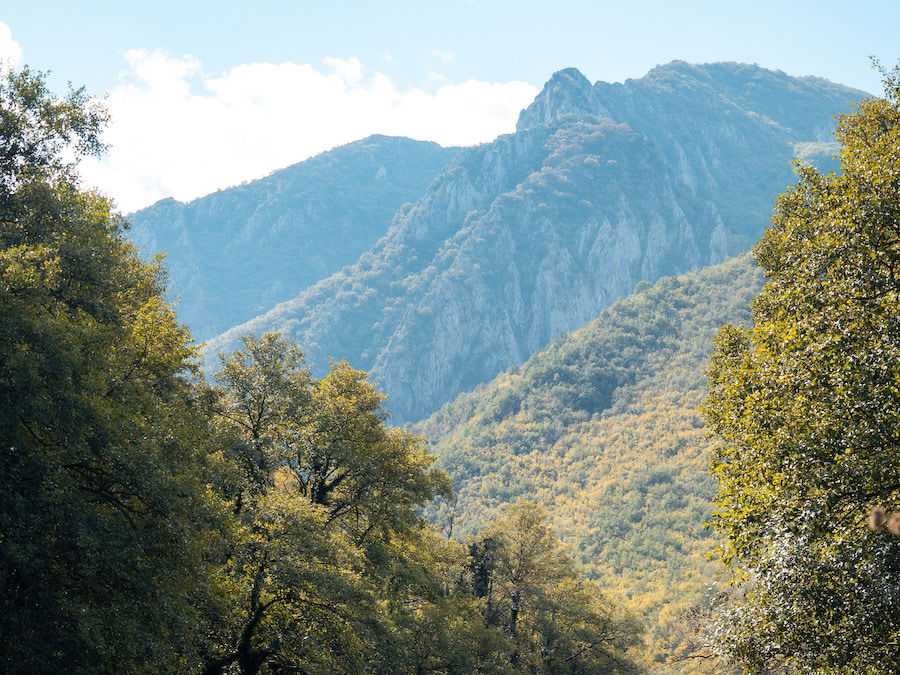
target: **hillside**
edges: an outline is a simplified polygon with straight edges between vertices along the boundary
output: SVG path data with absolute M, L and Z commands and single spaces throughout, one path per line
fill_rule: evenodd
M 714 567 L 704 557 L 714 546 L 712 535 L 701 526 L 709 517 L 714 485 L 705 468 L 709 443 L 698 408 L 703 400 L 706 362 L 714 333 L 723 322 L 747 322 L 750 302 L 762 286 L 762 275 L 747 255 L 687 275 L 640 285 L 633 295 L 617 302 L 581 330 L 555 340 L 549 348 L 472 393 L 463 395 L 413 428 L 431 440 L 440 465 L 450 473 L 458 494 L 454 535 L 465 536 L 489 522 L 503 505 L 520 498 L 534 499 L 548 509 L 554 526 L 588 574 L 621 593 L 649 624 L 650 653 L 660 665 L 682 648 L 677 635 L 678 613 L 700 599 L 714 579 Z M 448 517 L 445 508 L 430 515 L 438 521 Z
M 178 313 L 197 339 L 205 339 L 254 316 L 351 263 L 383 236 L 400 206 L 418 198 L 456 150 L 432 143 L 382 136 L 373 136 L 335 149 L 243 185 L 229 188 L 184 204 L 169 198 L 131 215 L 130 239 L 148 255 L 166 251 L 171 295 L 178 298 Z
M 764 229 L 773 199 L 791 180 L 791 159 L 801 150 L 809 155 L 831 138 L 832 116 L 864 93 L 814 78 L 794 78 L 775 71 L 739 64 L 692 65 L 676 61 L 623 84 L 590 83 L 575 68 L 557 72 L 521 117 L 516 132 L 485 145 L 462 150 L 414 205 L 400 211 L 387 236 L 350 266 L 251 321 L 235 327 L 210 342 L 208 354 L 233 348 L 240 333 L 279 330 L 299 341 L 316 372 L 323 372 L 331 355 L 369 370 L 387 393 L 394 423 L 422 419 L 452 398 L 531 356 L 558 335 L 585 324 L 618 298 L 629 294 L 637 283 L 716 263 L 749 247 Z

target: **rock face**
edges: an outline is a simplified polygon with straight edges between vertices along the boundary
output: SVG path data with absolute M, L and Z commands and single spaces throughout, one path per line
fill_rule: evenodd
M 240 333 L 279 330 L 299 340 L 315 370 L 325 367 L 328 357 L 347 358 L 354 366 L 369 369 L 388 395 L 394 423 L 421 419 L 457 394 L 520 362 L 550 342 L 554 335 L 581 326 L 640 282 L 715 263 L 750 246 L 766 226 L 773 199 L 791 180 L 791 161 L 796 143 L 823 141 L 833 128 L 832 117 L 864 93 L 813 78 L 793 78 L 777 72 L 736 64 L 690 65 L 676 61 L 623 84 L 590 83 L 574 68 L 557 72 L 531 106 L 521 114 L 516 133 L 461 151 L 415 204 L 400 211 L 387 235 L 352 265 L 248 323 L 234 328 L 210 342 L 209 352 L 231 349 Z
M 131 215 L 131 238 L 147 255 L 165 251 L 172 295 L 178 299 L 178 314 L 198 339 L 205 339 L 255 316 L 353 262 L 387 232 L 394 214 L 404 203 L 417 200 L 455 152 L 432 143 L 380 136 L 374 136 L 332 150 L 267 176 L 184 204 L 168 198 Z

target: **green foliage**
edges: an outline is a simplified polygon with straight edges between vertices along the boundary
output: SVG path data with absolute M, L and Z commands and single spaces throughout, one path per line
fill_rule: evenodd
M 0 86 L 0 355 L 0 668 L 7 672 L 131 672 L 151 662 L 157 672 L 180 671 L 192 655 L 192 630 L 201 617 L 207 596 L 204 552 L 214 510 L 207 496 L 204 443 L 206 418 L 193 386 L 189 336 L 161 297 L 163 276 L 158 264 L 142 264 L 122 237 L 122 223 L 105 199 L 77 187 L 72 167 L 80 154 L 97 150 L 102 111 L 78 90 L 61 101 L 47 92 L 42 77 L 27 70 L 9 74 Z
M 484 615 L 488 624 L 502 627 L 510 642 L 509 662 L 515 672 L 584 674 L 628 671 L 634 668 L 624 655 L 625 649 L 639 642 L 640 629 L 635 621 L 620 611 L 615 611 L 597 585 L 584 579 L 552 532 L 542 511 L 536 504 L 522 501 L 508 507 L 470 546 L 472 557 L 473 589 L 484 601 Z
M 324 379 L 311 379 L 296 346 L 273 333 L 244 339 L 244 349 L 223 360 L 217 411 L 222 467 L 220 488 L 235 514 L 218 575 L 223 602 L 221 615 L 212 622 L 205 672 L 222 674 L 237 665 L 241 673 L 280 672 L 286 669 L 312 673 L 410 672 L 458 670 L 480 655 L 489 663 L 496 636 L 481 623 L 473 598 L 456 580 L 466 567 L 462 548 L 437 537 L 427 529 L 416 509 L 450 488 L 445 473 L 432 469 L 421 440 L 401 430 L 385 428 L 380 409 L 384 396 L 375 390 L 362 372 L 336 362 Z
M 756 673 L 778 668 L 791 672 L 881 672 L 900 661 L 900 543 L 890 533 L 865 530 L 865 518 L 874 505 L 896 510 L 900 504 L 900 454 L 900 302 L 897 272 L 900 262 L 900 67 L 885 74 L 886 98 L 867 100 L 838 124 L 842 173 L 823 175 L 808 167 L 799 168 L 799 181 L 778 200 L 772 225 L 753 252 L 770 279 L 753 305 L 754 329 L 724 326 L 717 339 L 706 409 L 710 424 L 721 439 L 710 464 L 719 486 L 713 523 L 724 540 L 720 551 L 741 589 L 713 623 L 718 653 Z
M 366 372 L 351 369 L 346 362 L 333 363 L 327 376 L 314 381 L 302 366 L 303 358 L 296 346 L 275 334 L 266 334 L 257 340 L 251 336 L 244 339 L 245 348 L 224 359 L 218 378 L 225 384 L 220 413 L 228 433 L 235 439 L 227 452 L 244 472 L 242 490 L 251 494 L 261 493 L 271 484 L 276 469 L 284 468 L 290 475 L 299 494 L 310 503 L 326 509 L 328 521 L 345 524 L 361 536 L 376 530 L 400 530 L 421 523 L 415 509 L 440 494 L 449 494 L 449 484 L 444 473 L 428 467 L 434 460 L 424 452 L 422 440 L 398 429 L 385 428 L 381 406 L 385 397 L 368 382 Z
M 495 556 L 486 567 L 477 542 L 470 545 L 474 558 L 458 543 L 437 536 L 417 512 L 437 495 L 450 496 L 446 474 L 433 469 L 419 437 L 383 426 L 382 397 L 361 373 L 337 362 L 323 379 L 311 379 L 296 346 L 274 334 L 244 338 L 244 348 L 223 360 L 217 406 L 221 469 L 220 489 L 234 513 L 216 575 L 220 601 L 209 625 L 204 672 L 413 673 L 609 672 L 631 667 L 622 651 L 636 642 L 639 629 L 579 574 L 534 506 L 521 506 L 493 525 L 483 538 L 495 543 Z
M 715 543 L 702 526 L 710 515 L 714 484 L 705 471 L 709 443 L 698 408 L 704 398 L 704 369 L 716 329 L 725 321 L 743 322 L 749 320 L 749 301 L 761 288 L 761 274 L 746 256 L 681 277 L 641 284 L 633 295 L 617 303 L 580 331 L 557 339 L 551 347 L 483 388 L 460 397 L 414 429 L 434 441 L 433 451 L 453 479 L 458 496 L 453 532 L 464 535 L 480 530 L 507 504 L 523 498 L 540 503 L 564 543 L 570 547 L 580 568 L 643 617 L 647 628 L 647 657 L 658 667 L 691 648 L 679 631 L 679 614 L 703 598 L 716 570 L 705 556 Z M 436 522 L 448 518 L 447 512 L 434 508 L 429 513 Z
M 5 218 L 15 202 L 11 193 L 26 180 L 71 181 L 74 176 L 73 169 L 78 159 L 85 154 L 97 155 L 103 148 L 98 132 L 106 120 L 106 112 L 99 103 L 87 97 L 83 89 L 71 90 L 65 99 L 56 98 L 48 90 L 41 73 L 34 73 L 26 67 L 22 71 L 6 73 L 0 81 L 0 188 L 2 192 L 1 213 Z

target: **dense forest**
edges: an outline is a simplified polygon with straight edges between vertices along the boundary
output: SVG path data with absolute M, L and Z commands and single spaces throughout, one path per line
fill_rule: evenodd
M 540 503 L 584 570 L 625 601 L 644 619 L 648 630 L 644 652 L 658 667 L 691 649 L 681 627 L 682 613 L 703 600 L 716 569 L 705 557 L 716 544 L 703 524 L 709 520 L 715 483 L 705 470 L 710 440 L 699 409 L 705 393 L 704 371 L 716 331 L 724 323 L 748 323 L 750 301 L 762 288 L 762 275 L 748 255 L 686 275 L 642 285 L 578 332 L 558 338 L 552 346 L 485 387 L 461 397 L 414 428 L 434 443 L 432 450 L 455 483 L 454 502 L 433 509 L 432 518 L 439 523 L 454 514 L 461 532 L 475 532 L 511 501 L 525 498 Z
M 28 69 L 10 72 L 0 84 L 0 671 L 14 673 L 617 673 L 666 670 L 825 673 L 891 673 L 900 660 L 900 67 L 884 72 L 885 97 L 865 100 L 839 121 L 840 173 L 798 167 L 798 182 L 777 200 L 772 224 L 749 255 L 684 275 L 641 284 L 589 324 L 410 429 L 389 426 L 384 394 L 353 364 L 334 359 L 324 374 L 310 371 L 301 346 L 276 332 L 245 336 L 204 378 L 198 347 L 165 298 L 166 274 L 161 259 L 142 260 L 126 237 L 128 225 L 108 199 L 80 185 L 78 158 L 101 153 L 105 110 L 80 89 L 59 97 L 48 90 L 44 76 Z

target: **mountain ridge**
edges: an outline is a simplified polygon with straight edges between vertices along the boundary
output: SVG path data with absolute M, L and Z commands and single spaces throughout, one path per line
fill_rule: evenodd
M 640 282 L 711 264 L 749 248 L 765 227 L 774 197 L 792 180 L 791 163 L 797 144 L 824 138 L 854 89 L 738 64 L 695 66 L 678 62 L 655 69 L 643 78 L 618 84 L 590 84 L 576 69 L 559 70 L 520 117 L 520 129 L 490 143 L 461 150 L 416 203 L 400 211 L 387 234 L 358 261 L 249 322 L 233 328 L 209 342 L 207 354 L 230 349 L 241 332 L 280 330 L 300 341 L 315 371 L 321 371 L 333 355 L 370 371 L 388 395 L 396 422 L 421 419 L 446 401 L 524 359 L 550 342 L 554 334 L 581 326 Z M 793 119 L 789 102 L 802 102 L 803 119 Z
M 373 135 L 317 155 L 253 181 L 186 202 L 165 199 L 131 215 L 130 239 L 147 253 L 166 251 L 171 284 L 171 295 L 180 296 L 178 314 L 202 340 L 250 318 L 352 262 L 384 234 L 402 204 L 416 199 L 457 150 L 401 137 Z

